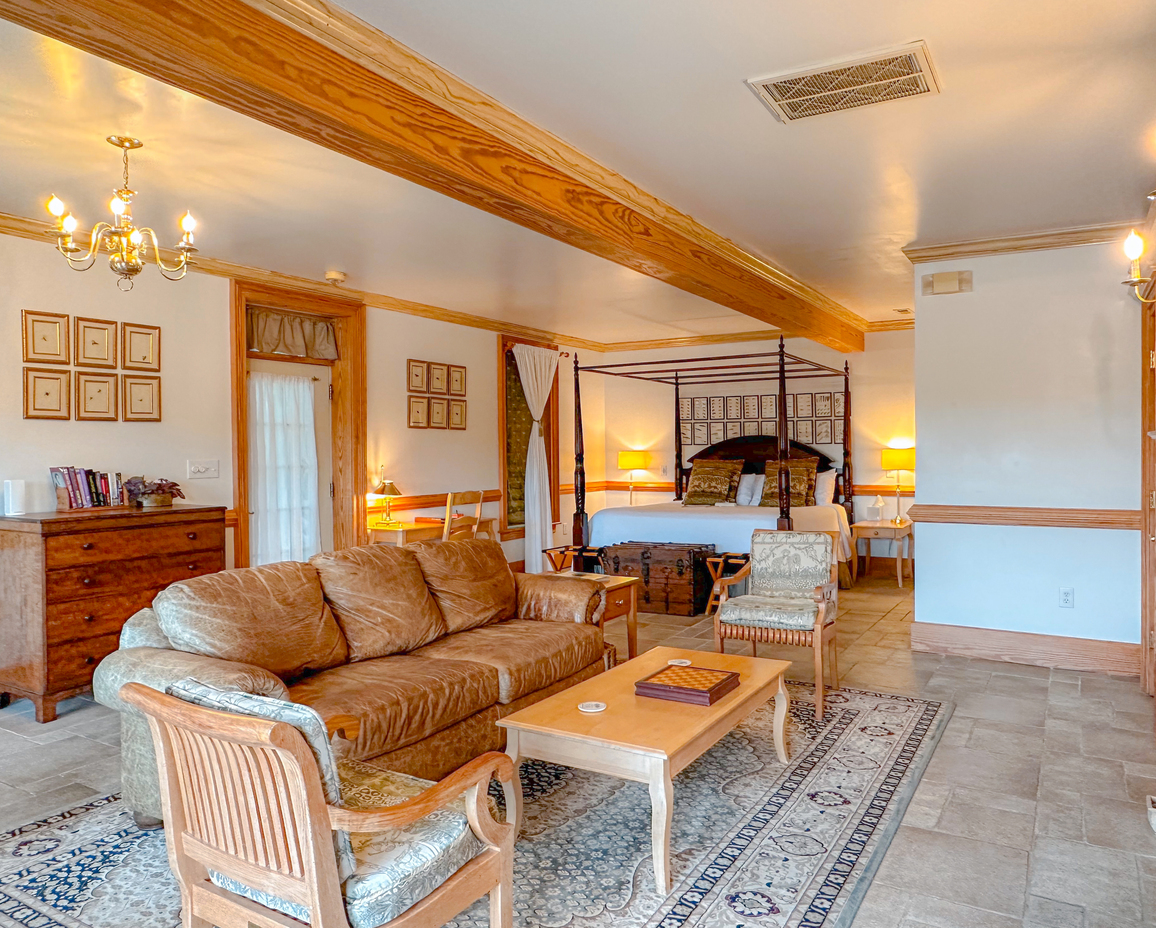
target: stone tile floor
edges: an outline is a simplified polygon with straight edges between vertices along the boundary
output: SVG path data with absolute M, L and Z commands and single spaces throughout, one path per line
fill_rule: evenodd
M 908 645 L 913 596 L 880 573 L 840 593 L 839 662 L 842 682 L 849 686 L 915 694 L 955 702 L 954 715 L 854 923 L 854 928 L 1125 928 L 1156 924 L 1156 837 L 1146 823 L 1144 796 L 1156 793 L 1156 748 L 1153 700 L 1141 692 L 1137 679 L 911 652 Z M 18 701 L 0 713 L 0 831 L 12 828 L 63 807 L 119 789 L 118 720 L 112 712 L 81 696 L 61 704 L 59 719 L 46 725 L 35 724 L 28 701 Z M 647 614 L 640 617 L 640 645 L 714 649 L 710 619 Z M 794 679 L 813 680 L 811 651 L 762 645 L 758 654 L 795 661 Z M 626 654 L 625 623 L 615 620 L 606 637 Z M 728 647 L 747 654 L 750 646 L 730 641 Z

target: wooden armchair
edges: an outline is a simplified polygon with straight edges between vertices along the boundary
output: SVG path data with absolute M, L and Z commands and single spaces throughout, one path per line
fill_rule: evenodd
M 489 893 L 491 928 L 512 928 L 512 871 L 516 826 L 493 819 L 486 795 L 491 778 L 498 777 L 505 787 L 518 782 L 509 757 L 495 752 L 480 756 L 432 786 L 395 805 L 370 808 L 341 807 L 326 801 L 325 767 L 298 728 L 286 722 L 205 708 L 132 682 L 121 688 L 121 698 L 147 715 L 157 754 L 169 860 L 181 890 L 183 928 L 301 928 L 303 921 L 315 928 L 438 927 Z M 466 839 L 465 863 L 434 888 L 430 859 L 440 853 L 437 843 L 428 841 L 413 856 L 426 870 L 407 874 L 398 846 L 410 831 L 423 827 L 426 835 L 455 829 L 456 848 Z M 341 719 L 334 727 L 355 738 L 356 719 Z M 347 838 L 348 874 L 339 840 Z M 396 888 L 400 881 L 409 895 L 399 898 Z M 462 796 L 468 829 L 461 824 Z M 403 909 L 380 920 L 378 913 Z M 384 834 L 387 847 L 373 845 Z
M 838 688 L 836 625 L 838 585 L 838 565 L 834 553 L 839 540 L 838 533 L 756 530 L 752 537 L 750 561 L 733 576 L 720 578 L 716 584 L 720 604 L 713 615 L 716 649 L 722 653 L 726 638 L 750 641 L 753 655 L 759 642 L 809 647 L 814 650 L 816 719 L 822 719 L 824 707 L 824 650 L 828 652 L 832 688 Z M 750 577 L 748 594 L 730 597 L 730 587 Z
M 493 537 L 489 525 L 483 525 L 482 515 L 483 491 L 463 491 L 461 492 L 451 492 L 447 495 L 446 510 L 442 537 L 442 541 L 471 539 L 476 538 L 480 527 Z M 465 506 L 474 505 L 475 509 L 473 516 L 465 516 L 454 520 L 454 507 L 459 505 Z

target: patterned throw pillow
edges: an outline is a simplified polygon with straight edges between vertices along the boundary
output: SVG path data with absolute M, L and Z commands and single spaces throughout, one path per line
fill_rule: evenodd
M 818 459 L 814 457 L 790 458 L 786 463 L 791 476 L 791 507 L 815 506 L 815 491 Z M 765 470 L 766 476 L 760 506 L 778 507 L 778 461 L 767 461 Z
M 740 460 L 701 460 L 692 462 L 692 470 L 684 500 L 684 505 L 713 505 L 718 502 L 726 502 L 735 500 L 744 462 Z

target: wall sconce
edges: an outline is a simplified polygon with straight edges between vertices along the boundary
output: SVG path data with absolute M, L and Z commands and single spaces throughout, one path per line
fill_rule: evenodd
M 1140 259 L 1144 252 L 1146 246 L 1142 237 L 1133 229 L 1125 241 L 1123 246 L 1125 254 L 1130 262 L 1130 275 L 1128 279 L 1122 281 L 1123 285 L 1131 287 L 1136 298 L 1143 304 L 1156 303 L 1156 299 L 1145 299 L 1141 294 L 1141 287 L 1150 283 L 1152 278 L 1142 276 L 1140 265 Z M 1148 195 L 1150 200 L 1156 200 L 1156 191 Z

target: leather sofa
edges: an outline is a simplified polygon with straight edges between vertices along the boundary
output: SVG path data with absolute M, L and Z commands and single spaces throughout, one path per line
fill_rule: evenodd
M 343 719 L 356 718 L 351 740 L 334 739 L 335 756 L 436 781 L 479 754 L 504 748 L 504 731 L 494 724 L 502 717 L 599 673 L 605 666 L 603 635 L 597 624 L 604 599 L 596 583 L 580 578 L 512 573 L 496 541 L 420 542 L 403 548 L 372 545 L 316 555 L 309 564 L 290 562 L 220 572 L 172 584 L 125 624 L 118 649 L 98 665 L 93 683 L 96 700 L 122 713 L 122 787 L 124 800 L 140 824 L 160 821 L 161 809 L 151 736 L 145 718 L 119 698 L 119 689 L 130 680 L 159 690 L 190 676 L 206 684 L 311 705 L 335 730 Z

